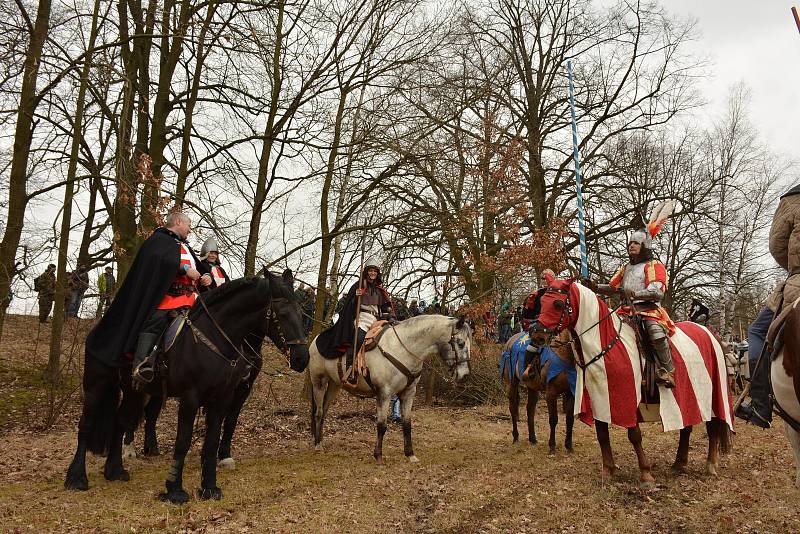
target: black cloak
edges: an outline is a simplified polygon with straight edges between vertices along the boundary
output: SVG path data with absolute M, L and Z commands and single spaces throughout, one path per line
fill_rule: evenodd
M 110 366 L 121 367 L 131 363 L 127 354 L 134 352 L 138 336 L 144 323 L 158 306 L 177 276 L 180 263 L 180 249 L 177 242 L 183 242 L 194 258 L 198 271 L 206 273 L 205 267 L 185 241 L 173 232 L 164 228 L 158 228 L 142 244 L 128 273 L 106 313 L 89 333 L 85 342 L 86 355 L 93 357 Z
M 355 282 L 349 290 L 342 304 L 342 307 L 338 319 L 334 325 L 320 334 L 316 340 L 317 348 L 322 356 L 329 359 L 341 357 L 354 342 L 356 313 L 356 293 L 359 283 Z M 391 306 L 391 299 L 387 291 L 380 285 L 374 286 L 383 294 L 387 301 Z

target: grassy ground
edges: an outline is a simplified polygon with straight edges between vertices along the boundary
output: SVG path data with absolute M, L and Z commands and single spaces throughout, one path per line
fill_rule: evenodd
M 2 428 L 0 466 L 0 532 L 10 532 L 520 532 L 800 532 L 799 493 L 792 485 L 794 471 L 790 448 L 779 427 L 764 431 L 740 425 L 732 454 L 722 459 L 719 478 L 709 479 L 703 473 L 706 442 L 702 428 L 693 433 L 688 474 L 677 477 L 669 472 L 677 441 L 677 433 L 664 434 L 654 425 L 645 426 L 645 448 L 655 463 L 656 490 L 645 492 L 638 490 L 636 460 L 622 429 L 611 432 L 622 475 L 613 483 L 600 482 L 598 448 L 591 428 L 576 422 L 575 454 L 548 457 L 546 445 L 511 444 L 507 407 L 498 404 L 461 409 L 422 405 L 414 410 L 415 451 L 421 462 L 412 466 L 403 460 L 401 428 L 392 425 L 385 440 L 386 467 L 375 466 L 371 453 L 374 443 L 373 403 L 342 396 L 328 419 L 324 452 L 315 453 L 310 442 L 301 376 L 281 373 L 277 361 L 259 381 L 234 442 L 235 470 L 221 472 L 222 501 L 203 502 L 195 499 L 181 508 L 157 501 L 169 463 L 171 441 L 175 432 L 175 404 L 170 402 L 159 424 L 162 457 L 128 460 L 131 483 L 107 483 L 101 475 L 102 458 L 89 458 L 90 491 L 69 493 L 62 489 L 63 476 L 73 453 L 79 398 L 64 387 L 55 396 L 37 390 L 36 367 L 44 364 L 42 347 L 37 357 L 32 350 L 35 321 L 13 317 L 0 351 L 0 383 Z M 199 487 L 199 440 L 187 460 L 185 483 L 189 491 Z M 43 431 L 53 397 L 60 402 L 55 426 Z M 540 415 L 537 426 L 540 440 L 546 439 L 546 415 Z M 7 401 L 18 388 L 27 392 L 16 402 Z M 76 339 L 86 325 L 72 325 Z

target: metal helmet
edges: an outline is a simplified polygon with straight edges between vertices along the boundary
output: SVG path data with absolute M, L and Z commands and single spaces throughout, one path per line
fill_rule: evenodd
M 373 257 L 371 257 L 366 260 L 364 264 L 364 268 L 365 270 L 370 267 L 372 267 L 377 268 L 380 273 L 381 269 L 380 262 L 377 258 Z
M 632 242 L 636 242 L 641 244 L 644 248 L 648 249 L 652 249 L 652 238 L 649 232 L 644 228 L 640 228 L 631 234 L 628 239 L 628 243 Z
M 219 253 L 218 249 L 218 245 L 216 239 L 212 236 L 207 239 L 203 244 L 201 248 L 200 255 L 200 260 L 205 260 L 210 252 L 215 252 Z

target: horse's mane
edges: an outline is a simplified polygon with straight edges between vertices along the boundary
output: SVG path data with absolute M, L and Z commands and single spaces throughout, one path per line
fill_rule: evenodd
M 205 293 L 201 297 L 204 301 L 206 305 L 210 307 L 215 305 L 218 301 L 228 299 L 231 294 L 248 289 L 252 289 L 260 283 L 266 281 L 263 277 L 247 276 L 226 283 L 219 287 Z M 202 309 L 202 305 L 196 302 L 193 310 Z

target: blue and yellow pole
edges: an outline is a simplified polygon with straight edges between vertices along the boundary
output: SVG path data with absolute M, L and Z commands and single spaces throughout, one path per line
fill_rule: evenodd
M 577 132 L 577 123 L 574 100 L 574 88 L 572 67 L 572 63 L 568 59 L 567 66 L 569 85 L 569 99 L 572 122 L 573 156 L 574 156 L 576 189 L 579 226 L 579 237 L 581 260 L 581 278 L 588 278 L 588 267 L 584 220 L 585 220 L 584 208 L 582 194 L 580 163 L 580 156 Z

